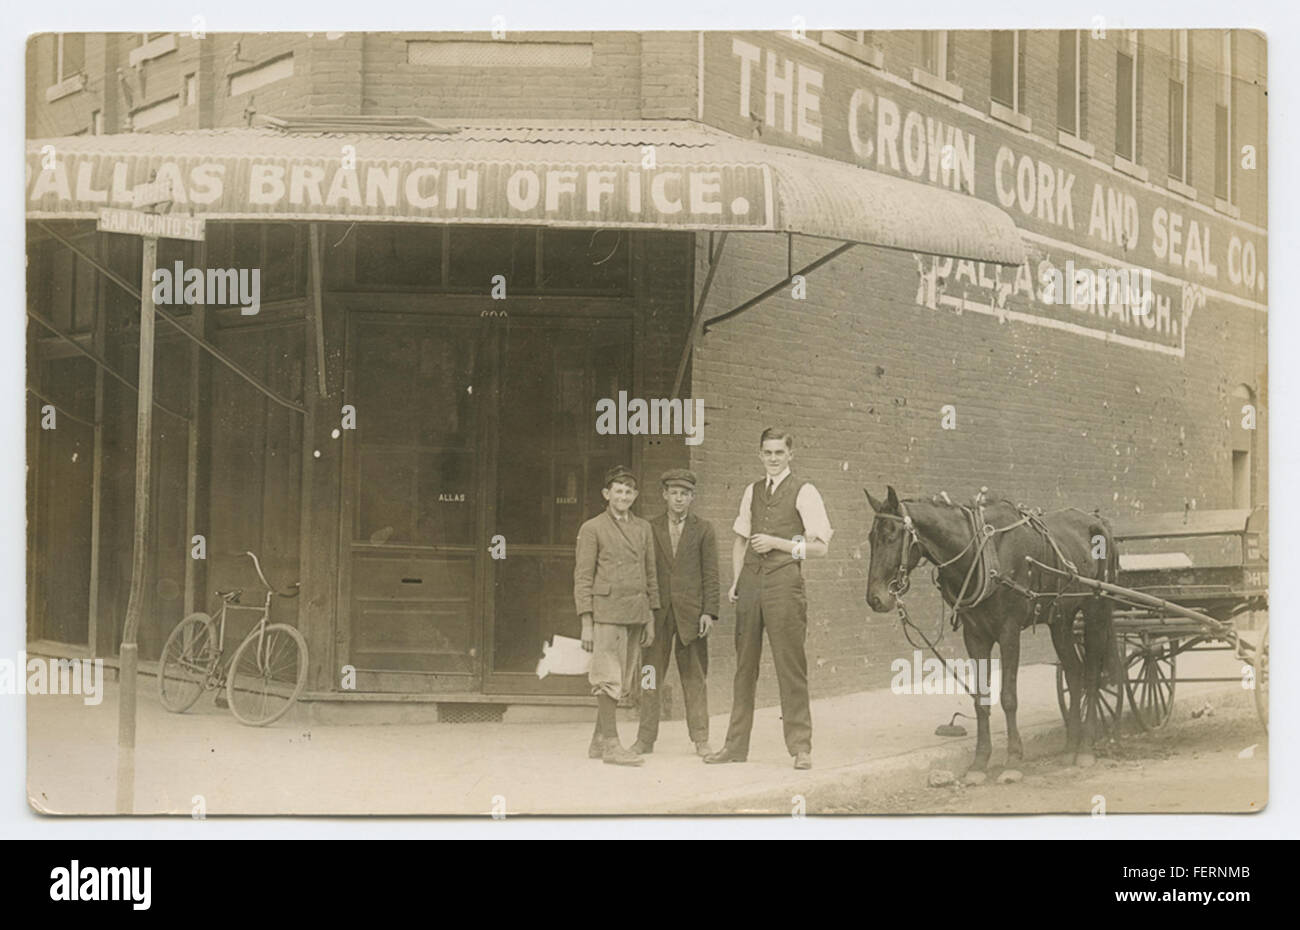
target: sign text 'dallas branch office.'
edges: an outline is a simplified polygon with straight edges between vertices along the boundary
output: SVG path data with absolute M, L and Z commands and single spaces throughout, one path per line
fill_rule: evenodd
M 1015 274 L 993 267 L 965 270 L 970 287 L 984 303 L 1042 287 L 1039 264 L 1047 257 L 1059 269 L 1070 256 L 1079 267 L 1097 265 L 1099 255 L 1118 265 L 1150 269 L 1155 274 L 1157 305 L 1162 290 L 1184 282 L 1225 292 L 1251 304 L 1265 302 L 1265 235 L 1157 193 L 1142 184 L 983 117 L 970 108 L 945 102 L 820 49 L 814 42 L 768 33 L 705 33 L 703 120 L 746 138 L 758 130 L 763 141 L 798 148 L 893 175 L 973 195 L 1006 210 L 1022 229 L 1037 234 L 1027 266 Z M 1181 343 L 1179 293 L 1172 314 L 1147 320 L 1125 319 L 1145 339 Z
M 588 165 L 384 158 L 376 143 L 363 143 L 354 158 L 328 158 L 312 155 L 253 158 L 191 154 L 163 157 L 67 152 L 49 161 L 30 151 L 27 160 L 28 212 L 32 215 L 74 215 L 132 202 L 132 185 L 153 173 L 173 192 L 173 211 L 202 213 L 210 217 L 291 216 L 348 219 L 467 222 L 511 222 L 562 221 L 573 224 L 705 228 L 715 224 L 740 229 L 770 229 L 773 209 L 766 170 L 759 165 L 645 164 L 642 152 L 630 149 L 627 161 Z

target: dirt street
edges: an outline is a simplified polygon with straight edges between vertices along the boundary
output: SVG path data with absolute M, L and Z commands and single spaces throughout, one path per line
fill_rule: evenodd
M 969 756 L 963 756 L 962 765 L 951 771 L 958 783 L 929 788 L 929 771 L 922 769 L 893 773 L 883 778 L 868 776 L 811 789 L 803 798 L 806 814 L 890 814 L 1093 813 L 1095 808 L 1109 814 L 1153 812 L 1248 812 L 1261 810 L 1267 802 L 1268 742 L 1250 699 L 1231 691 L 1192 701 L 1176 709 L 1167 727 L 1154 733 L 1127 732 L 1120 743 L 1099 747 L 1095 766 L 1085 769 L 1070 765 L 1062 754 L 1064 731 L 1058 728 L 1025 741 L 1026 760 L 1019 768 L 1024 780 L 1010 784 L 996 783 L 1005 763 L 1005 744 L 995 726 L 993 762 L 983 785 L 960 784 Z M 772 794 L 750 799 L 742 808 L 754 811 L 790 810 L 797 802 L 794 798 Z M 1190 716 L 1208 705 L 1213 713 Z

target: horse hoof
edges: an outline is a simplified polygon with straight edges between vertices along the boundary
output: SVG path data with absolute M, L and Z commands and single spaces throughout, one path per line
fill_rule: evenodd
M 1006 769 L 999 774 L 996 780 L 998 784 L 1009 784 L 1018 783 L 1023 780 L 1023 775 L 1020 771 L 1013 769 Z
M 985 772 L 973 769 L 967 772 L 964 777 L 965 784 L 973 786 L 982 784 L 986 781 L 987 777 Z
M 1081 768 L 1089 768 L 1095 765 L 1097 759 L 1093 753 L 1081 752 L 1075 756 L 1075 765 Z

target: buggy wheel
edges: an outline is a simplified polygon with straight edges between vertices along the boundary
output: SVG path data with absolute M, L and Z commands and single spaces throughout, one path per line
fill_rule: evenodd
M 241 643 L 232 658 L 227 680 L 227 697 L 231 713 L 242 723 L 252 726 L 265 726 L 278 720 L 290 709 L 305 686 L 307 671 L 307 646 L 300 632 L 288 624 L 269 624 L 261 633 L 256 626 Z
M 1125 684 L 1130 706 L 1142 731 L 1152 731 L 1163 727 L 1171 717 L 1176 683 L 1176 641 L 1165 637 L 1153 638 L 1145 633 L 1124 637 L 1123 657 L 1125 672 Z
M 1254 693 L 1257 710 L 1261 721 L 1267 732 L 1268 724 L 1268 679 L 1269 675 L 1268 636 L 1268 625 L 1266 621 L 1259 641 L 1257 645 L 1253 661 L 1255 681 Z
M 1118 635 L 1112 630 L 1103 662 L 1098 691 L 1094 704 L 1094 718 L 1099 724 L 1098 737 L 1110 740 L 1118 740 L 1121 734 L 1120 730 L 1124 698 L 1123 665 L 1120 653 L 1120 641 Z M 1058 703 L 1063 719 L 1068 722 L 1069 688 L 1063 666 L 1058 662 L 1056 666 L 1056 684 Z M 1075 634 L 1074 649 L 1080 662 L 1084 662 L 1084 648 L 1082 631 Z M 1088 709 L 1086 703 L 1081 709 L 1081 722 L 1087 723 Z
M 164 646 L 160 660 L 158 676 L 159 695 L 162 706 L 170 712 L 180 713 L 190 708 L 207 688 L 219 657 L 212 622 L 208 614 L 197 612 L 187 616 L 173 629 Z

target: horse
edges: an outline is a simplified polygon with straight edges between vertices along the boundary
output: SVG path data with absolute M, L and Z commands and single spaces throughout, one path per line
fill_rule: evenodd
M 1118 574 L 1118 557 L 1109 525 L 1102 517 L 1073 508 L 1040 513 L 1005 500 L 988 501 L 982 490 L 971 506 L 957 505 L 942 497 L 900 500 L 891 486 L 883 503 L 866 492 L 874 517 L 869 538 L 870 556 L 866 602 L 877 613 L 893 611 L 908 588 L 910 574 L 923 558 L 935 565 L 940 593 L 960 624 L 969 657 L 986 670 L 995 642 L 999 647 L 1002 668 L 1000 698 L 1006 718 L 1008 766 L 1023 760 L 1023 747 L 1016 723 L 1020 631 L 1038 622 L 1047 622 L 1069 689 L 1065 752 L 1080 767 L 1094 764 L 1097 699 L 1103 660 L 1112 630 L 1112 603 L 1066 578 L 1041 571 L 1026 560 L 1028 556 L 1047 566 L 1110 582 Z M 988 674 L 984 674 L 974 700 L 978 730 L 973 771 L 985 772 L 991 753 Z M 1081 609 L 1085 620 L 1083 660 L 1076 654 L 1073 622 Z M 1087 719 L 1082 721 L 1079 701 L 1086 682 Z M 1048 601 L 1047 618 L 1042 621 L 1042 601 Z

